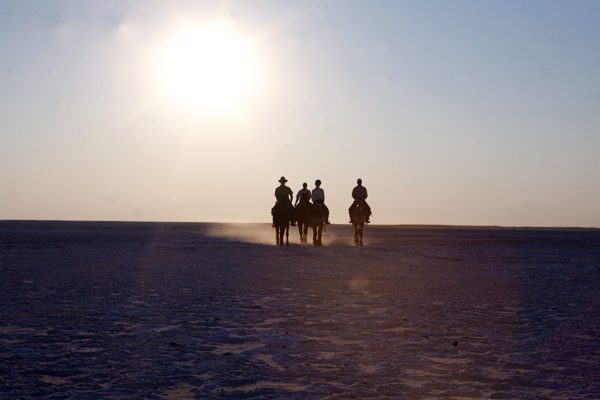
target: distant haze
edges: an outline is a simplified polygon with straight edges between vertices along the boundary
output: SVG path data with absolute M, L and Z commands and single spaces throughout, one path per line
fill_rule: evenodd
M 230 222 L 269 222 L 278 179 L 283 175 L 294 192 L 320 178 L 333 223 L 347 223 L 347 212 L 357 177 L 367 186 L 375 224 L 425 224 L 600 227 L 600 2 L 596 1 L 201 1 L 89 1 L 1 1 L 0 9 L 0 219 L 128 220 Z

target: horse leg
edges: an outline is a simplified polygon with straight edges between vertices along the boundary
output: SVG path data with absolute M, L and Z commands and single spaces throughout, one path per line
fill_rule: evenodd
M 286 238 L 286 246 L 289 246 L 289 225 L 290 227 L 289 222 L 286 226 L 285 232 Z
M 275 228 L 276 232 L 276 243 L 278 246 L 279 242 L 279 228 L 277 227 Z
M 359 227 L 360 247 L 361 246 L 362 248 L 363 244 L 363 238 L 364 226 L 364 222 L 362 222 Z
M 316 225 L 314 225 L 312 226 L 313 234 L 313 245 L 316 246 L 317 246 L 317 231 L 318 229 Z
M 318 228 L 317 229 L 318 232 L 317 237 L 317 246 L 321 246 L 321 238 L 323 235 L 323 224 L 319 224 Z
M 321 247 L 322 243 L 322 234 L 325 229 L 325 225 L 323 224 L 321 224 L 319 235 L 319 244 Z

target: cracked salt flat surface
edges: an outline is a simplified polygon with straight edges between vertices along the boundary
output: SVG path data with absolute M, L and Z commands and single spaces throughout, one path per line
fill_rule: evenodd
M 364 248 L 351 248 L 351 226 L 328 226 L 323 248 L 296 245 L 284 248 L 263 244 L 275 238 L 272 230 L 264 225 L 158 224 L 114 223 L 20 222 L 0 221 L 0 398 L 155 398 L 160 399 L 233 398 L 472 398 L 579 399 L 600 397 L 600 233 L 595 230 L 566 231 L 530 230 L 427 229 L 368 226 Z

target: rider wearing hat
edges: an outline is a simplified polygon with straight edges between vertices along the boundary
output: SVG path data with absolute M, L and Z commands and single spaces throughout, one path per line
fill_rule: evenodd
M 360 201 L 363 201 L 366 209 L 366 213 L 367 217 L 365 222 L 370 224 L 371 209 L 369 205 L 367 204 L 366 199 L 368 197 L 367 190 L 362 184 L 362 179 L 358 178 L 357 181 L 357 186 L 353 189 L 352 194 L 354 201 L 352 205 L 351 205 L 349 209 L 350 223 L 352 223 L 352 219 L 354 211 L 358 205 Z
M 275 189 L 276 205 L 272 208 L 273 222 L 273 226 L 275 226 L 275 219 L 274 215 L 279 209 L 279 207 L 284 207 L 290 210 L 292 215 L 295 215 L 294 210 L 291 202 L 293 198 L 294 194 L 291 188 L 285 186 L 287 179 L 282 176 L 279 181 L 281 185 Z M 296 226 L 295 221 L 293 216 L 292 218 L 291 225 Z

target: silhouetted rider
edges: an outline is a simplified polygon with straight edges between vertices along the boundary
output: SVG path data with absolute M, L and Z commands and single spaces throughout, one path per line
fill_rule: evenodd
M 313 203 L 312 207 L 319 207 L 323 213 L 326 219 L 326 224 L 328 225 L 330 224 L 329 217 L 329 211 L 327 207 L 324 203 L 325 197 L 324 190 L 320 188 L 321 182 L 320 180 L 315 180 L 315 187 L 312 191 L 312 199 Z
M 366 199 L 368 196 L 367 190 L 362 184 L 362 179 L 358 178 L 357 181 L 357 186 L 353 189 L 352 194 L 354 201 L 352 205 L 351 205 L 349 209 L 350 223 L 352 223 L 352 219 L 354 211 L 358 205 L 358 203 L 362 200 L 365 206 L 366 210 L 366 223 L 370 223 L 371 209 L 369 205 L 367 204 Z
M 307 202 L 311 199 L 311 191 L 307 189 L 307 183 L 303 183 L 303 189 L 299 190 L 296 196 L 296 200 L 294 206 L 296 206 L 301 199 L 305 199 L 303 200 Z
M 293 192 L 289 187 L 285 186 L 287 179 L 282 176 L 279 181 L 281 185 L 275 189 L 276 204 L 272 209 L 273 222 L 273 226 L 275 226 L 275 215 L 278 210 L 282 207 L 287 208 L 290 212 L 292 216 L 295 214 L 292 204 Z M 295 219 L 296 218 L 292 217 L 291 225 L 295 227 Z

